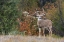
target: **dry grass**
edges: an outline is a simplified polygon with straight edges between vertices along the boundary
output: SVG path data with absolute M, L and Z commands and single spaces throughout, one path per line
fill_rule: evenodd
M 64 38 L 59 38 L 47 37 L 43 37 L 43 36 L 39 38 L 38 36 L 26 36 L 14 35 L 16 36 L 12 35 L 7 35 L 5 36 L 0 36 L 0 42 L 64 42 Z

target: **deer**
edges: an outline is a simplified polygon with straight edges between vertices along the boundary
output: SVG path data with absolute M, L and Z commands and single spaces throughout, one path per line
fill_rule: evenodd
M 29 16 L 35 19 L 36 17 L 37 19 L 37 24 L 39 31 L 39 37 L 41 37 L 41 28 L 43 30 L 43 34 L 45 37 L 45 29 L 49 31 L 49 35 L 52 36 L 52 21 L 48 19 L 46 19 L 45 15 L 46 15 L 44 11 L 44 10 L 43 8 L 41 11 L 37 11 L 33 14 L 35 15 L 31 15 L 27 14 L 28 18 Z M 25 13 L 26 13 L 26 12 L 25 11 Z M 43 10 L 43 11 L 42 11 L 42 10 Z
M 36 9 L 35 13 L 32 15 L 27 14 L 28 18 L 29 16 L 35 19 L 36 17 L 37 19 L 37 24 L 39 32 L 39 37 L 41 37 L 41 28 L 43 30 L 43 34 L 45 37 L 45 29 L 49 31 L 49 35 L 52 36 L 52 21 L 48 19 L 44 16 L 46 16 L 46 12 L 45 14 L 43 7 L 42 10 L 38 10 Z
M 49 35 L 52 36 L 52 21 L 48 19 L 45 18 L 46 13 L 45 15 L 44 11 L 45 10 L 41 11 L 36 11 L 35 13 L 37 20 L 37 24 L 39 31 L 39 37 L 41 37 L 41 29 L 43 30 L 43 34 L 45 37 L 45 29 L 49 31 Z

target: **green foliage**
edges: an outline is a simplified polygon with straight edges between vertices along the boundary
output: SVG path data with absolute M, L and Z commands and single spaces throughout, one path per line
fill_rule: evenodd
M 54 27 L 57 33 L 55 34 L 64 35 L 63 32 L 64 34 L 64 4 L 63 6 L 64 2 L 62 2 L 59 10 L 59 6 L 57 8 L 53 8 L 50 10 L 48 10 L 48 18 L 52 20 L 53 24 L 53 29 Z M 56 4 L 60 5 L 58 3 Z M 61 32 L 63 33 L 60 33 Z
M 21 0 L 20 3 L 19 7 L 22 7 L 23 10 L 29 10 L 33 9 L 37 7 L 37 0 Z
M 56 0 L 51 0 L 52 3 L 58 1 Z
M 14 30 L 17 29 L 16 24 L 17 26 L 17 21 L 16 20 L 19 14 L 18 13 L 18 9 L 16 5 L 17 5 L 15 1 L 14 3 L 14 0 L 13 1 L 11 0 L 7 1 L 4 1 L 5 3 L 0 4 L 0 34 L 8 34 L 9 32 Z

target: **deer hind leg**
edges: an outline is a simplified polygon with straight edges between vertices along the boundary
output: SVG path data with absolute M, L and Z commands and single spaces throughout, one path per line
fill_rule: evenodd
M 53 28 L 49 27 L 49 35 L 52 36 L 52 29 Z

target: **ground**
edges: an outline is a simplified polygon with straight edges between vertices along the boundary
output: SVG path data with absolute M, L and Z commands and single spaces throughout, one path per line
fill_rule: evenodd
M 0 42 L 64 42 L 64 38 L 57 38 L 49 37 L 45 37 L 41 36 L 40 38 L 37 36 L 26 36 L 14 35 L 9 35 L 3 36 L 5 35 L 1 36 L 0 34 Z

